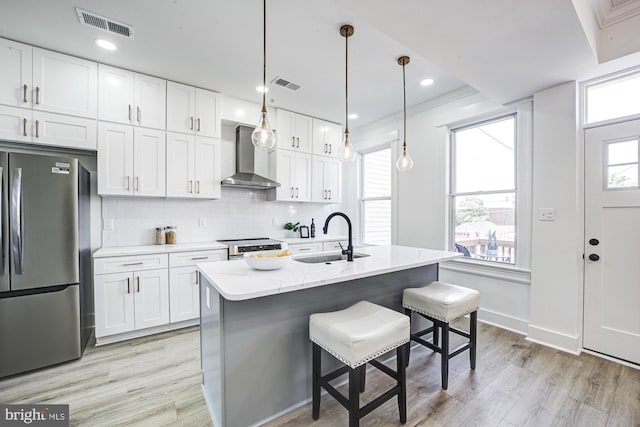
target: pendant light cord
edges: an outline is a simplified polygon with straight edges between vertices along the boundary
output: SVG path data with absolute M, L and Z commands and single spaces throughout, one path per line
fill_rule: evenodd
M 403 136 L 403 152 L 407 153 L 406 152 L 406 90 L 405 69 L 405 65 L 404 61 L 402 65 L 403 69 L 403 102 L 404 120 L 403 127 L 404 125 Z
M 348 136 L 349 131 L 348 114 L 348 40 L 349 36 L 348 33 L 345 37 L 345 132 Z
M 263 92 L 263 99 L 262 112 L 266 114 L 266 0 L 263 0 L 263 88 L 262 86 Z

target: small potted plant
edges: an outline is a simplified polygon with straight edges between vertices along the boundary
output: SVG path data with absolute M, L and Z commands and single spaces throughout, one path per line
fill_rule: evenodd
M 299 228 L 299 222 L 293 223 L 289 222 L 284 225 L 284 229 L 287 230 L 287 237 L 297 237 L 297 233 Z

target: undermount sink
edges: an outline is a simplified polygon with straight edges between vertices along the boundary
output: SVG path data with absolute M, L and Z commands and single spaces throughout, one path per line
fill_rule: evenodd
M 339 254 L 329 254 L 325 255 L 320 255 L 312 256 L 301 258 L 292 258 L 296 261 L 304 263 L 330 263 L 330 262 L 346 260 L 346 256 Z M 354 259 L 359 258 L 371 256 L 368 254 L 358 253 L 354 253 L 353 256 Z

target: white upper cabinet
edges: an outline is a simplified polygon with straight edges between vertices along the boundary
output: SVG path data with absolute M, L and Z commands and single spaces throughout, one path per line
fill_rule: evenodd
M 218 139 L 175 133 L 167 133 L 167 197 L 194 198 L 205 198 L 212 199 L 221 197 L 221 170 L 220 143 Z
M 32 104 L 33 109 L 90 118 L 97 118 L 97 63 L 37 48 L 33 48 L 33 81 Z
M 173 82 L 167 82 L 167 130 L 169 131 L 193 134 L 201 136 L 220 138 L 220 94 L 213 92 Z
M 312 123 L 313 129 L 312 140 L 313 154 L 336 158 L 338 157 L 338 151 L 341 145 L 342 133 L 342 127 L 336 124 L 314 118 Z
M 341 203 L 342 189 L 342 166 L 339 160 L 320 156 L 313 156 L 312 189 L 311 201 L 315 202 L 330 203 Z
M 286 150 L 277 150 L 269 153 L 270 158 L 269 165 L 271 169 L 270 176 L 282 185 L 275 190 L 275 200 L 284 201 L 297 201 L 302 202 L 311 201 L 311 185 L 312 155 L 304 153 L 298 153 Z M 273 199 L 273 193 L 269 193 L 268 198 Z
M 32 47 L 30 46 L 8 40 L 0 39 L 0 104 L 31 108 L 32 80 Z
M 32 117 L 31 128 L 32 142 L 40 144 L 96 151 L 97 147 L 97 125 L 95 120 L 46 112 L 36 111 L 32 111 Z
M 166 179 L 165 166 L 166 160 L 165 131 L 142 128 L 136 128 L 126 125 L 101 122 L 98 129 L 98 195 L 127 195 L 157 197 L 165 197 Z
M 31 142 L 31 132 L 30 128 L 32 120 L 32 110 L 0 105 L 0 140 L 5 140 L 25 142 Z
M 312 135 L 312 118 L 285 110 L 279 109 L 277 117 L 277 148 L 297 151 L 305 153 L 312 153 L 311 143 Z
M 158 129 L 165 129 L 166 123 L 166 81 L 161 79 L 100 64 L 99 69 L 99 105 L 98 118 L 101 120 L 134 125 Z

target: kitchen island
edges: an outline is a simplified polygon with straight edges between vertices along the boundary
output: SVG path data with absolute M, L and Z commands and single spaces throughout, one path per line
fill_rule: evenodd
M 459 257 L 458 253 L 390 245 L 359 248 L 356 252 L 369 256 L 357 258 L 352 262 L 338 261 L 327 263 L 304 263 L 293 260 L 278 271 L 256 271 L 247 266 L 243 260 L 199 264 L 201 315 L 201 358 L 204 396 L 215 425 L 232 427 L 255 425 L 271 420 L 309 401 L 311 396 L 311 346 L 308 336 L 309 314 L 343 309 L 361 300 L 367 300 L 402 312 L 402 292 L 403 288 L 425 286 L 438 277 L 438 263 Z M 337 367 L 336 361 L 323 353 L 323 371 Z

